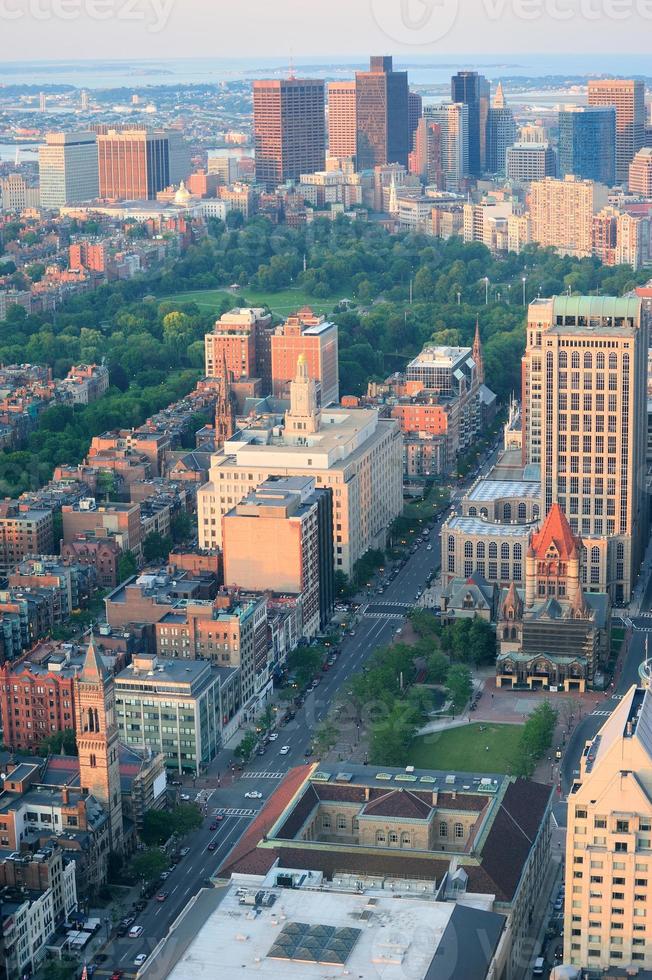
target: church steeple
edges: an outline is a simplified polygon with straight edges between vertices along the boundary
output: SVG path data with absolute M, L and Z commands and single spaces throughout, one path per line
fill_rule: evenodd
M 479 316 L 476 320 L 476 324 L 475 333 L 472 351 L 472 355 L 476 366 L 476 373 L 480 384 L 484 384 L 484 366 L 483 355 L 479 324 Z
M 123 843 L 123 828 L 118 749 L 118 734 L 115 716 L 115 695 L 113 678 L 107 671 L 91 637 L 83 668 L 74 680 L 76 724 L 76 739 L 79 759 L 80 781 L 82 790 L 94 796 L 105 808 L 109 818 L 112 851 L 121 851 Z
M 236 428 L 236 410 L 235 401 L 231 387 L 231 372 L 227 369 L 226 355 L 223 349 L 222 354 L 222 365 L 215 414 L 215 449 L 217 450 L 223 446 L 225 442 L 233 436 Z

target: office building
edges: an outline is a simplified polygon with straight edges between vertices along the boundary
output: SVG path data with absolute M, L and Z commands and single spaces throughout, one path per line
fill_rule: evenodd
M 235 308 L 221 316 L 210 333 L 205 335 L 205 376 L 211 378 L 220 378 L 224 361 L 234 381 L 244 378 L 262 377 L 257 371 L 263 366 L 257 352 L 264 349 L 265 344 L 264 333 L 271 329 L 272 317 L 262 308 Z M 271 364 L 266 373 L 271 376 Z
M 69 133 L 61 132 L 46 133 L 45 143 L 39 147 L 39 174 L 41 207 L 46 209 L 63 207 L 97 199 L 99 192 L 98 163 L 96 137 L 94 133 L 88 132 Z
M 645 84 L 643 80 L 601 79 L 590 79 L 588 86 L 588 106 L 614 107 L 616 112 L 616 133 L 615 176 L 616 182 L 626 184 L 629 176 L 629 166 L 637 152 L 645 143 Z
M 440 126 L 441 163 L 443 190 L 457 193 L 463 190 L 464 182 L 469 173 L 468 138 L 468 107 L 460 103 L 444 103 L 437 105 L 427 105 L 424 110 L 424 118 Z
M 648 147 L 643 147 L 636 154 L 629 167 L 629 189 L 632 194 L 638 194 L 646 198 L 652 198 L 652 148 Z
M 357 170 L 369 169 L 385 164 L 397 163 L 407 167 L 411 141 L 407 71 L 393 71 L 393 59 L 389 56 L 371 56 L 369 72 L 356 72 Z
M 285 323 L 274 330 L 270 338 L 272 390 L 274 397 L 288 399 L 290 390 L 290 385 L 296 374 L 297 361 L 301 355 L 305 359 L 308 376 L 319 385 L 319 399 L 322 407 L 339 403 L 338 343 L 338 329 L 336 324 L 326 320 L 323 316 L 314 315 L 310 308 L 304 308 L 286 319 Z
M 5 574 L 28 555 L 51 554 L 53 550 L 53 526 L 51 510 L 37 509 L 16 501 L 6 500 L 0 502 L 0 569 Z
M 557 173 L 557 161 L 554 149 L 547 143 L 522 143 L 518 142 L 506 148 L 505 166 L 507 179 L 519 183 L 529 183 L 536 180 L 542 180 L 547 177 L 555 177 Z
M 599 730 L 585 746 L 568 797 L 566 845 L 566 896 L 564 920 L 564 963 L 605 976 L 637 975 L 638 971 L 652 971 L 652 924 L 649 918 L 649 887 L 652 862 L 652 692 L 632 686 Z
M 422 117 L 418 123 L 414 140 L 414 148 L 410 154 L 409 161 L 409 172 L 417 175 L 425 185 L 441 190 L 443 185 L 441 132 L 441 126 L 430 119 Z
M 490 84 L 485 77 L 474 71 L 460 71 L 451 78 L 451 102 L 464 104 L 468 110 L 468 121 L 469 173 L 473 176 L 478 177 L 486 170 L 487 152 L 487 137 L 490 100 Z
M 227 587 L 295 594 L 300 597 L 304 636 L 313 636 L 328 625 L 333 605 L 333 554 L 332 499 L 331 490 L 316 490 L 314 479 L 306 477 L 268 479 L 223 517 L 223 544 L 224 580 Z
M 422 96 L 418 93 L 412 91 L 408 91 L 408 117 L 409 139 L 409 149 L 414 150 L 416 133 L 419 122 L 421 120 L 423 111 L 423 103 Z
M 237 182 L 240 178 L 240 172 L 239 163 L 236 158 L 229 156 L 209 156 L 207 159 L 207 174 L 210 176 L 217 176 L 223 185 L 228 186 Z
M 583 180 L 568 175 L 562 181 L 550 177 L 531 183 L 530 213 L 532 241 L 543 247 L 553 247 L 561 254 L 582 258 L 591 256 L 593 248 L 593 217 L 607 202 L 607 188 L 590 180 Z
M 523 361 L 523 428 L 526 461 L 540 464 L 543 514 L 557 502 L 567 516 L 572 532 L 581 536 L 585 549 L 607 538 L 607 584 L 612 603 L 629 602 L 647 532 L 644 485 L 639 476 L 645 468 L 648 323 L 640 298 L 586 297 L 559 297 L 536 300 L 529 307 L 526 350 Z
M 189 160 L 184 167 L 184 152 L 181 135 L 173 131 L 150 131 L 143 128 L 111 130 L 97 134 L 97 149 L 99 168 L 99 194 L 101 198 L 112 200 L 153 200 L 159 192 L 187 177 L 190 171 Z
M 0 211 L 15 211 L 19 212 L 27 208 L 38 208 L 40 204 L 40 193 L 38 187 L 32 187 L 27 184 L 23 176 L 18 173 L 11 173 L 0 179 Z
M 323 170 L 325 165 L 326 135 L 324 82 L 317 80 L 290 78 L 274 80 L 257 80 L 253 82 L 253 98 L 256 181 L 271 191 L 287 180 L 298 180 L 301 174 Z
M 610 187 L 615 183 L 616 141 L 616 109 L 610 106 L 565 106 L 559 113 L 558 170 L 560 178 L 570 174 L 583 179 L 590 179 Z
M 415 963 L 430 964 L 432 949 L 430 943 L 423 957 L 405 949 L 411 925 L 400 926 L 400 939 L 388 949 L 379 937 L 372 966 L 350 965 L 363 976 L 373 976 L 381 961 L 383 975 L 398 978 L 405 973 L 406 961 L 415 964 L 412 974 L 420 978 L 449 977 L 453 980 L 498 976 L 513 980 L 521 976 L 531 951 L 530 930 L 538 929 L 543 910 L 539 902 L 550 868 L 550 825 L 551 787 L 524 779 L 498 775 L 487 776 L 451 771 L 403 770 L 360 765 L 347 761 L 336 770 L 324 766 L 291 772 L 275 793 L 254 831 L 231 852 L 218 872 L 222 878 L 249 874 L 264 875 L 270 887 L 274 882 L 299 887 L 308 881 L 317 895 L 342 886 L 353 893 L 380 886 L 384 892 L 430 895 L 436 909 L 437 888 L 455 909 L 455 901 L 498 912 L 506 918 L 504 960 L 495 974 L 465 960 L 454 966 L 465 927 L 451 940 L 444 965 L 438 956 L 422 973 Z M 365 894 L 361 922 L 374 922 L 376 902 Z M 400 922 L 403 899 L 394 899 L 390 918 L 395 926 Z M 494 943 L 485 934 L 487 954 Z M 346 773 L 346 784 L 336 773 Z M 300 902 L 293 907 L 299 916 Z
M 356 84 L 354 80 L 345 82 L 331 82 L 328 86 L 328 156 L 343 159 L 355 159 L 357 151 L 356 92 Z
M 487 128 L 487 153 L 486 170 L 489 174 L 504 175 L 506 171 L 506 157 L 507 149 L 517 141 L 518 131 L 512 111 L 508 106 L 505 99 L 502 85 L 499 81 L 492 104 L 489 110 Z
M 152 750 L 165 756 L 167 766 L 178 771 L 199 773 L 201 769 L 209 764 L 221 746 L 222 718 L 221 682 L 234 672 L 228 668 L 219 668 L 208 662 L 185 659 L 165 659 L 142 654 L 133 657 L 132 662 L 115 677 L 117 729 L 121 740 L 132 748 Z
M 314 478 L 318 488 L 329 487 L 333 490 L 333 537 L 335 569 L 350 575 L 357 560 L 370 548 L 383 546 L 390 522 L 402 511 L 402 452 L 399 426 L 394 420 L 381 419 L 375 410 L 319 409 L 316 384 L 308 375 L 306 360 L 300 356 L 295 380 L 291 386 L 290 408 L 283 419 L 272 418 L 245 427 L 212 458 L 209 482 L 198 491 L 198 522 L 200 548 L 214 548 L 222 545 L 222 517 L 269 476 L 308 476 Z

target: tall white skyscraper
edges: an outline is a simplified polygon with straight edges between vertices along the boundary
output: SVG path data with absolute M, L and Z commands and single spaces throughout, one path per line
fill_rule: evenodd
M 58 132 L 46 134 L 46 143 L 39 148 L 40 199 L 42 208 L 55 208 L 96 199 L 99 195 L 98 156 L 97 152 L 96 135 L 91 132 L 66 133 Z
M 423 109 L 425 118 L 438 124 L 441 128 L 441 165 L 444 189 L 451 192 L 460 192 L 463 179 L 469 174 L 469 128 L 468 107 L 461 103 L 443 103 L 438 105 L 427 106 Z

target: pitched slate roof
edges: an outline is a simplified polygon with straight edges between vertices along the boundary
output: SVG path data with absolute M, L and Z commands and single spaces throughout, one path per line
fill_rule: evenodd
M 550 786 L 523 779 L 518 779 L 508 787 L 482 848 L 482 867 L 495 883 L 495 890 L 509 901 L 514 896 L 525 862 L 539 830 L 552 791 Z
M 414 819 L 428 819 L 432 811 L 432 806 L 421 798 L 407 790 L 401 788 L 387 792 L 378 798 L 367 803 L 362 810 L 361 816 L 386 817 L 400 817 Z

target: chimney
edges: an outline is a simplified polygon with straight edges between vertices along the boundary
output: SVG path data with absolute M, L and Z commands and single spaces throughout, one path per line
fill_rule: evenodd
M 69 791 L 67 786 L 63 786 L 61 791 L 62 803 L 67 806 L 69 802 Z

